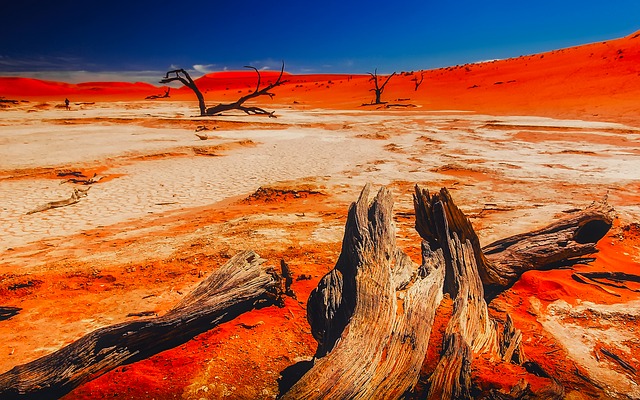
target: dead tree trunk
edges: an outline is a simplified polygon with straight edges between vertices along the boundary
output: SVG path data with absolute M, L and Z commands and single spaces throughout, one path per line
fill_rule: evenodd
M 433 196 L 417 187 L 414 197 L 417 230 L 422 238 L 422 265 L 415 271 L 406 255 L 396 247 L 389 192 L 383 187 L 370 206 L 367 201 L 370 188 L 367 184 L 356 203 L 350 206 L 341 253 L 334 269 L 323 278 L 308 300 L 308 319 L 318 344 L 313 367 L 283 395 L 285 399 L 345 398 L 356 399 L 381 398 L 398 398 L 411 391 L 418 379 L 420 365 L 425 356 L 435 313 L 444 291 L 454 299 L 453 313 L 446 328 L 441 359 L 429 380 L 428 398 L 471 398 L 471 366 L 476 354 L 488 353 L 495 362 L 525 362 L 521 346 L 522 335 L 508 316 L 504 327 L 499 331 L 498 324 L 488 316 L 487 293 L 483 277 L 509 276 L 501 286 L 489 279 L 493 291 L 505 289 L 527 270 L 533 268 L 549 268 L 563 261 L 572 260 L 595 250 L 595 244 L 606 232 L 610 224 L 610 207 L 601 205 L 596 212 L 591 207 L 540 230 L 501 241 L 487 247 L 491 253 L 485 257 L 472 224 L 454 203 L 446 188 Z M 555 387 L 550 398 L 561 398 L 562 387 Z M 544 258 L 539 243 L 550 247 Z M 499 266 L 509 274 L 491 274 Z M 523 267 L 512 260 L 518 259 L 531 262 Z M 562 242 L 568 250 L 560 250 Z
M 160 83 L 165 84 L 175 81 L 180 81 L 184 85 L 194 91 L 197 97 L 199 105 L 200 115 L 202 116 L 206 115 L 206 107 L 204 97 L 193 80 L 188 73 L 183 69 L 175 69 L 177 70 L 168 71 L 165 75 L 164 79 L 161 80 Z M 173 74 L 175 76 L 169 76 Z
M 415 76 L 410 80 L 414 82 L 415 88 L 414 86 L 414 91 L 417 91 L 419 87 L 422 83 L 424 79 L 424 71 L 421 71 L 420 75 L 420 79 L 418 79 L 417 75 L 413 75 Z
M 584 210 L 572 213 L 543 228 L 530 232 L 509 237 L 481 247 L 477 235 L 466 217 L 454 204 L 447 189 L 441 189 L 440 196 L 446 205 L 450 225 L 453 231 L 460 232 L 464 238 L 469 240 L 474 249 L 474 255 L 480 276 L 485 289 L 485 297 L 491 298 L 515 283 L 525 271 L 534 269 L 545 270 L 587 261 L 584 256 L 597 252 L 596 244 L 610 229 L 613 219 L 613 209 L 606 201 L 596 202 Z M 423 205 L 416 206 L 416 229 L 424 239 L 435 235 L 435 223 L 429 215 L 431 205 L 422 200 Z M 451 293 L 452 287 L 453 271 L 448 270 L 444 291 Z M 417 197 L 428 195 L 428 190 Z
M 500 240 L 483 247 L 482 251 L 485 256 L 485 263 L 481 265 L 480 274 L 484 284 L 486 293 L 490 297 L 513 285 L 525 271 L 534 269 L 546 270 L 588 261 L 584 256 L 596 253 L 598 241 L 604 237 L 612 226 L 614 215 L 613 208 L 604 200 L 592 203 L 587 209 L 571 213 L 544 228 Z
M 381 101 L 381 95 L 383 94 L 385 87 L 391 78 L 397 73 L 393 72 L 390 76 L 389 75 L 380 87 L 378 79 L 377 70 L 376 68 L 373 73 L 368 73 L 372 77 L 368 80 L 374 83 L 374 88 L 369 91 L 374 91 L 375 95 L 375 100 L 374 105 L 384 104 L 386 103 Z
M 284 395 L 283 399 L 338 398 L 362 399 L 377 398 L 398 398 L 416 383 L 422 362 L 425 356 L 435 311 L 441 299 L 444 269 L 442 254 L 425 248 L 423 265 L 416 270 L 407 256 L 396 247 L 394 227 L 392 221 L 392 202 L 390 192 L 383 187 L 369 206 L 368 199 L 370 188 L 367 184 L 357 202 L 350 206 L 341 253 L 334 269 L 324 277 L 310 296 L 307 307 L 312 333 L 318 342 L 317 359 L 314 366 Z
M 430 197 L 429 192 L 416 186 L 414 197 L 414 207 L 416 211 L 416 226 L 422 238 L 433 248 L 440 248 L 444 251 L 447 275 L 445 279 L 445 291 L 449 293 L 453 300 L 453 313 L 446 328 L 444 336 L 443 354 L 435 370 L 429 379 L 428 399 L 471 399 L 471 364 L 475 354 L 486 353 L 501 359 L 497 323 L 489 317 L 487 305 L 477 263 L 479 246 L 474 246 L 478 241 L 470 222 L 455 205 L 445 188 Z M 508 341 L 513 342 L 514 353 L 520 344 L 518 332 L 507 331 Z
M 17 366 L 0 376 L 0 398 L 59 398 L 80 385 L 121 365 L 132 363 L 183 343 L 195 336 L 258 306 L 270 305 L 281 301 L 282 282 L 277 272 L 260 266 L 265 261 L 252 251 L 246 251 L 235 256 L 212 274 L 165 315 L 149 319 L 122 323 L 102 328 L 88 334 L 60 350 L 25 364 Z

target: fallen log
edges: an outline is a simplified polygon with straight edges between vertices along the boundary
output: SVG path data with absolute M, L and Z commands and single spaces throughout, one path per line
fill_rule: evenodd
M 629 290 L 635 292 L 640 292 L 640 289 L 629 287 L 625 282 L 631 282 L 640 283 L 640 275 L 639 275 L 616 271 L 596 271 L 592 272 L 587 272 L 573 273 L 572 277 L 584 283 L 597 283 L 602 290 L 606 289 L 601 285 L 605 285 L 617 288 Z M 612 292 L 619 297 L 621 296 L 614 292 Z M 585 282 L 585 278 L 589 281 L 591 282 Z
M 534 269 L 541 270 L 547 270 L 591 261 L 582 257 L 598 252 L 596 245 L 607 233 L 612 225 L 614 217 L 613 207 L 608 204 L 606 198 L 601 201 L 595 202 L 585 209 L 568 215 L 543 228 L 497 241 L 482 248 L 486 262 L 480 265 L 480 272 L 488 298 L 513 285 L 525 271 Z
M 51 209 L 56 208 L 67 206 L 75 204 L 79 202 L 81 198 L 87 196 L 87 192 L 89 188 L 83 190 L 74 188 L 70 198 L 57 201 L 48 202 L 26 213 L 28 215 L 44 211 Z
M 522 234 L 512 236 L 481 247 L 477 235 L 465 216 L 454 204 L 448 191 L 443 187 L 439 195 L 447 205 L 448 222 L 452 231 L 459 232 L 461 240 L 469 240 L 472 246 L 479 274 L 485 289 L 485 297 L 489 299 L 514 284 L 524 272 L 535 269 L 546 270 L 588 261 L 581 257 L 597 252 L 596 243 L 606 235 L 613 222 L 613 208 L 604 200 L 592 204 L 586 209 L 572 213 L 543 228 Z M 430 204 L 416 204 L 416 229 L 423 238 L 437 235 L 435 223 L 431 218 Z M 449 267 L 445 281 L 445 290 L 451 294 L 453 274 Z M 428 191 L 424 191 L 415 201 L 424 202 L 420 197 L 428 196 Z
M 7 306 L 0 306 L 0 321 L 6 320 L 11 318 L 16 315 L 21 311 L 21 308 L 17 307 Z
M 369 206 L 370 185 L 366 185 L 356 203 L 351 204 L 346 224 L 341 253 L 334 269 L 322 278 L 318 286 L 311 294 L 307 305 L 308 319 L 314 336 L 318 342 L 317 357 L 312 368 L 284 394 L 283 399 L 336 398 L 362 399 L 377 398 L 399 398 L 417 382 L 421 365 L 425 356 L 435 311 L 441 299 L 444 274 L 444 263 L 442 252 L 423 247 L 423 264 L 415 270 L 410 258 L 396 247 L 395 230 L 392 220 L 392 200 L 389 191 L 383 187 Z
M 17 366 L 0 376 L 0 398 L 60 398 L 76 387 L 121 365 L 138 361 L 186 342 L 197 335 L 256 307 L 277 304 L 281 301 L 281 279 L 276 271 L 260 266 L 265 261 L 252 251 L 245 251 L 235 256 L 213 273 L 190 293 L 178 304 L 163 316 L 112 325 L 96 330 L 55 352 L 25 364 Z

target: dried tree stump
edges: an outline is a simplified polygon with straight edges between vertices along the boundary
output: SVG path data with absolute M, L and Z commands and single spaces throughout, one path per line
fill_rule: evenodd
M 323 277 L 307 302 L 308 319 L 318 344 L 313 366 L 283 395 L 284 399 L 337 398 L 361 399 L 376 398 L 399 398 L 411 392 L 417 382 L 420 361 L 424 359 L 435 313 L 444 292 L 453 298 L 453 313 L 446 328 L 441 358 L 429 380 L 428 398 L 471 398 L 471 366 L 476 354 L 487 354 L 495 363 L 508 362 L 523 363 L 527 360 L 521 347 L 522 336 L 508 314 L 503 328 L 489 317 L 487 303 L 497 293 L 509 287 L 527 270 L 552 268 L 576 262 L 583 256 L 595 252 L 597 241 L 605 235 L 612 223 L 612 209 L 604 202 L 596 203 L 587 209 L 568 216 L 540 230 L 502 240 L 483 248 L 470 222 L 444 189 L 432 196 L 417 186 L 414 197 L 416 229 L 422 238 L 422 265 L 416 270 L 403 252 L 396 247 L 391 214 L 391 196 L 384 187 L 369 206 L 368 199 L 370 188 L 368 184 L 349 211 L 341 253 L 333 270 Z M 562 388 L 554 381 L 544 396 L 561 399 Z M 530 393 L 525 390 L 514 388 L 513 393 Z
M 453 202 L 445 188 L 431 197 L 428 192 L 417 187 L 414 196 L 414 207 L 416 211 L 416 227 L 419 233 L 432 249 L 440 249 L 444 250 L 446 270 L 451 275 L 445 278 L 445 289 L 453 299 L 453 313 L 445 330 L 443 352 L 440 360 L 429 380 L 430 386 L 427 398 L 434 399 L 470 398 L 471 380 L 470 367 L 474 353 L 483 353 L 498 354 L 498 345 L 497 324 L 489 316 L 482 283 L 478 271 L 477 260 L 482 258 L 479 242 L 470 222 Z
M 269 305 L 279 301 L 282 284 L 276 271 L 260 266 L 264 261 L 253 251 L 245 251 L 235 256 L 212 274 L 178 304 L 163 316 L 132 322 L 125 322 L 98 329 L 55 352 L 25 364 L 17 366 L 0 376 L 0 398 L 59 398 L 76 387 L 119 366 L 140 360 L 188 341 L 193 337 L 260 305 Z
M 581 257 L 598 252 L 595 244 L 609 232 L 614 217 L 613 208 L 604 200 L 595 202 L 586 209 L 572 213 L 543 228 L 503 239 L 481 247 L 477 235 L 463 213 L 455 205 L 448 191 L 444 187 L 438 195 L 444 201 L 449 225 L 452 231 L 458 232 L 461 241 L 468 240 L 473 247 L 479 274 L 485 289 L 485 297 L 489 299 L 513 285 L 525 271 L 536 269 L 540 270 L 551 269 L 586 261 Z M 437 236 L 435 223 L 429 215 L 431 204 L 417 204 L 416 209 L 416 229 L 423 238 Z M 445 291 L 450 292 L 452 288 L 453 271 L 448 267 L 445 283 Z M 418 194 L 418 197 L 429 194 L 426 190 L 422 195 Z
M 282 398 L 287 399 L 334 398 L 364 399 L 377 398 L 391 399 L 400 397 L 417 382 L 421 365 L 425 356 L 435 311 L 442 297 L 444 270 L 442 253 L 425 248 L 425 262 L 416 270 L 407 256 L 396 247 L 395 230 L 392 220 L 392 200 L 389 191 L 383 187 L 370 205 L 368 200 L 370 188 L 367 184 L 356 202 L 349 209 L 341 253 L 334 269 L 323 278 L 308 300 L 308 317 L 314 336 L 318 342 L 315 364 Z

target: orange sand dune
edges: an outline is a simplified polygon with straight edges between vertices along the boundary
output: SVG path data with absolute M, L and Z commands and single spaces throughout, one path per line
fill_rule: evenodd
M 459 66 L 425 72 L 424 83 L 415 94 L 406 96 L 416 98 L 416 102 L 433 109 L 453 108 L 504 114 L 528 113 L 540 115 L 578 117 L 609 117 L 635 118 L 640 108 L 637 100 L 640 94 L 640 31 L 625 38 L 564 49 L 541 54 L 521 57 L 506 60 Z M 389 88 L 388 95 L 390 99 L 406 93 L 409 77 L 405 77 Z
M 424 71 L 401 72 L 390 80 L 382 98 L 386 103 L 410 106 L 403 109 L 440 110 L 463 110 L 494 114 L 524 114 L 557 117 L 608 120 L 639 124 L 638 116 L 640 109 L 637 100 L 640 96 L 640 32 L 623 38 L 503 60 L 478 63 Z M 369 75 L 324 74 L 310 75 L 285 74 L 286 83 L 274 89 L 275 98 L 255 100 L 266 106 L 270 104 L 295 104 L 301 107 L 348 109 L 360 108 L 374 99 Z M 126 100 L 143 100 L 146 96 L 164 93 L 162 88 L 143 83 L 85 83 L 77 85 L 23 78 L 0 78 L 0 96 L 13 99 L 70 97 L 74 101 Z M 258 77 L 253 70 L 211 73 L 195 80 L 205 96 L 208 104 L 231 101 L 255 89 Z M 172 90 L 170 100 L 196 100 L 190 89 L 184 87 Z M 276 79 L 280 71 L 261 71 L 262 87 Z M 416 90 L 416 78 L 424 80 Z
M 76 84 L 17 77 L 0 77 L 0 96 L 10 99 L 39 99 L 44 100 L 49 99 L 60 100 L 67 96 L 74 101 L 112 100 L 135 99 L 144 99 L 147 95 L 162 91 L 151 84 L 138 82 L 134 83 L 124 82 L 89 82 Z

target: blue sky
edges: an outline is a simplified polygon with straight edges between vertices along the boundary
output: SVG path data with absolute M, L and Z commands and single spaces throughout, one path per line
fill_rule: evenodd
M 640 0 L 624 0 L 615 2 L 562 0 L 514 1 L 395 1 L 256 1 L 252 0 L 204 1 L 152 1 L 0 0 L 0 24 L 3 28 L 0 40 L 0 75 L 21 75 L 70 81 L 105 80 L 157 81 L 157 74 L 174 67 L 186 68 L 196 75 L 211 71 L 240 68 L 248 64 L 261 68 L 278 68 L 282 59 L 288 72 L 298 73 L 365 73 L 376 68 L 382 73 L 423 69 L 517 56 L 625 36 L 640 29 Z

